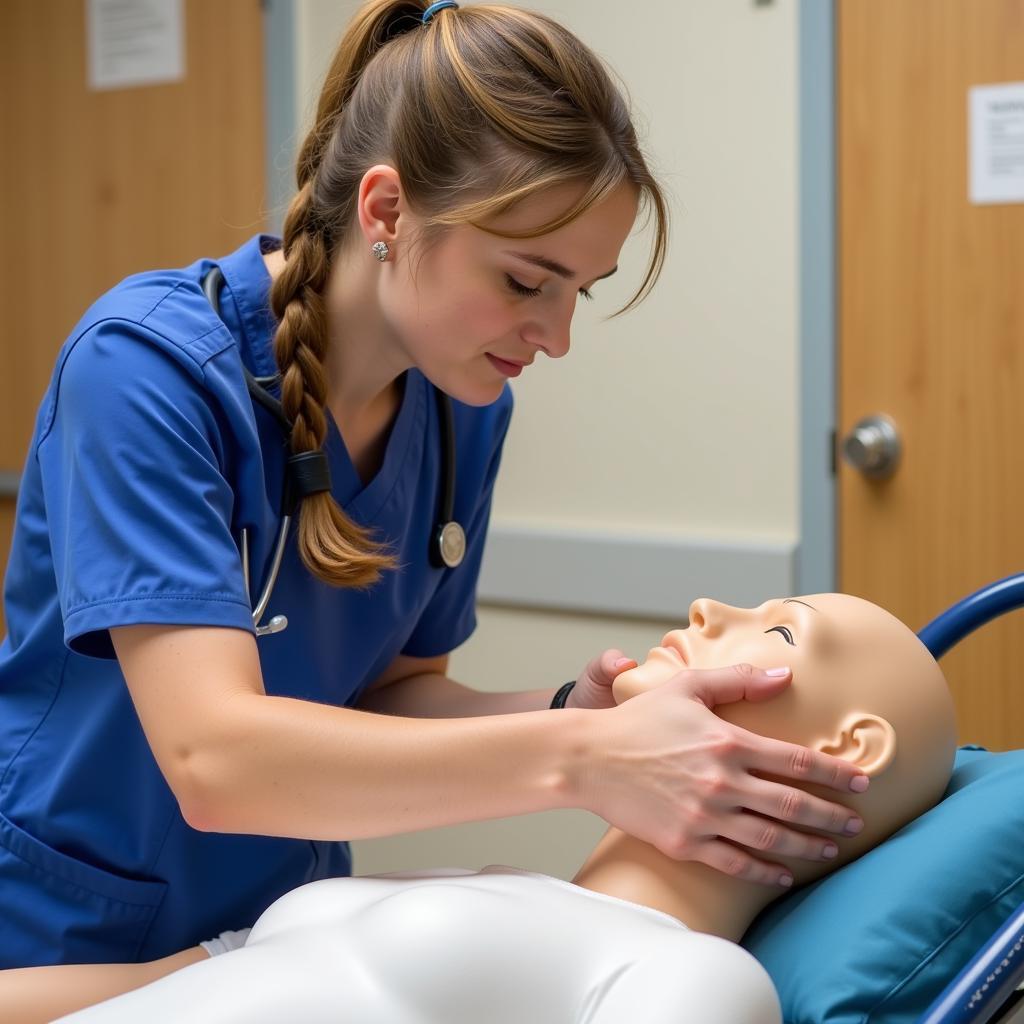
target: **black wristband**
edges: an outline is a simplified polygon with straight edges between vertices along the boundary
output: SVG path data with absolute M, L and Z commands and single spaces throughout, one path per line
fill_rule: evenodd
M 550 706 L 551 709 L 559 709 L 564 708 L 568 697 L 576 682 L 575 680 L 571 680 L 560 687 L 553 697 Z

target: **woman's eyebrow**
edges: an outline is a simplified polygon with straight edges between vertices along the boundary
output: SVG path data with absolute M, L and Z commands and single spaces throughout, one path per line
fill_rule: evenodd
M 797 599 L 786 599 L 781 603 L 798 603 L 817 612 L 819 610 L 804 602 Z
M 539 255 L 506 250 L 505 253 L 540 267 L 568 280 L 574 279 L 576 275 L 574 271 L 570 270 L 559 263 L 546 257 Z M 595 281 L 605 279 L 617 272 L 618 266 L 594 279 Z

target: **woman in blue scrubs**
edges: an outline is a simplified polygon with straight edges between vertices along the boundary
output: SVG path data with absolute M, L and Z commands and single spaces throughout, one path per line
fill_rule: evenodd
M 98 300 L 67 338 L 39 412 L 23 478 L 4 598 L 9 633 L 0 649 L 0 966 L 152 960 L 253 920 L 277 896 L 307 881 L 350 872 L 348 840 L 565 806 L 586 808 L 670 853 L 769 884 L 786 883 L 777 855 L 824 857 L 829 833 L 847 829 L 852 812 L 763 777 L 797 777 L 848 790 L 859 774 L 844 762 L 731 729 L 709 712 L 716 702 L 775 694 L 790 678 L 743 667 L 723 673 L 682 672 L 676 685 L 615 708 L 609 691 L 618 651 L 593 660 L 561 710 L 550 711 L 553 689 L 485 695 L 446 678 L 448 653 L 473 632 L 475 588 L 495 476 L 512 405 L 507 383 L 540 356 L 566 355 L 576 298 L 613 271 L 642 199 L 653 208 L 658 233 L 651 265 L 637 299 L 655 279 L 665 250 L 664 201 L 644 162 L 624 103 L 599 61 L 560 25 L 526 11 L 410 0 L 369 0 L 343 37 L 298 161 L 298 188 L 280 240 L 260 235 L 225 257 L 129 278 Z M 265 576 L 277 530 L 285 458 L 291 453 L 324 451 L 332 484 L 304 499 L 268 612 L 289 618 L 285 632 L 256 639 L 237 538 L 247 530 L 255 590 Z M 454 399 L 456 519 L 466 527 L 467 555 L 457 568 L 437 568 L 426 559 L 436 515 L 442 449 L 434 388 Z M 290 436 L 248 396 L 242 367 L 261 377 L 277 373 Z M 200 287 L 214 264 L 223 273 L 218 317 Z

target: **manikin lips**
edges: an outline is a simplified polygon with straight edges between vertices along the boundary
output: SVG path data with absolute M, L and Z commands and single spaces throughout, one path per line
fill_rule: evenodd
M 666 637 L 663 641 L 662 647 L 669 652 L 675 657 L 686 667 L 689 663 L 689 658 L 684 646 L 678 639 Z

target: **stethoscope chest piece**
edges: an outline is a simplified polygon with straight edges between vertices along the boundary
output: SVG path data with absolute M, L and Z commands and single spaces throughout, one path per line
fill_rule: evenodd
M 438 567 L 456 568 L 462 562 L 466 551 L 466 538 L 464 530 L 458 522 L 448 521 L 439 527 L 436 534 L 436 541 L 431 550 L 432 560 Z

